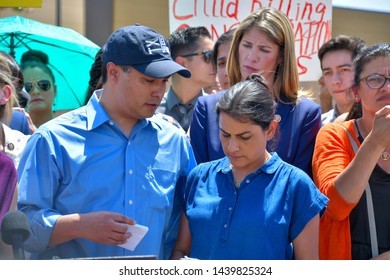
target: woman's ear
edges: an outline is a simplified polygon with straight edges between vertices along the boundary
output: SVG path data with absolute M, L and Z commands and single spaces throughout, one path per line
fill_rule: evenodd
M 276 133 L 278 125 L 278 122 L 275 120 L 273 120 L 270 124 L 266 134 L 267 140 L 268 141 L 272 139 Z
M 284 53 L 280 52 L 278 58 L 277 65 L 280 66 L 283 62 L 284 61 L 283 54 Z
M 2 92 L 3 90 L 3 95 L 0 99 L 0 103 L 1 105 L 5 105 L 7 103 L 11 96 L 12 92 L 12 91 L 11 87 L 7 84 L 6 83 L 3 87 Z
M 354 96 L 354 101 L 356 102 L 360 102 L 361 98 L 360 97 L 356 86 L 352 86 L 351 89 Z

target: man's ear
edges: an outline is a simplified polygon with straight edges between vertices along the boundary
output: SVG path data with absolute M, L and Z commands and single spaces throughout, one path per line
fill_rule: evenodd
M 109 62 L 106 67 L 107 67 L 107 75 L 108 79 L 112 79 L 117 80 L 119 76 L 119 66 L 114 64 L 115 63 Z
M 181 66 L 185 66 L 185 60 L 182 56 L 178 56 L 175 58 L 175 62 L 181 65 Z

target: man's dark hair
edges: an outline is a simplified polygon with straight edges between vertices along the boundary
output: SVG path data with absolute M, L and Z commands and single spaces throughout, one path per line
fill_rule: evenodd
M 364 40 L 359 37 L 353 36 L 343 35 L 339 35 L 329 40 L 322 45 L 318 52 L 318 57 L 320 61 L 321 65 L 321 70 L 322 68 L 322 60 L 325 54 L 332 51 L 341 50 L 346 50 L 350 51 L 352 56 L 352 61 L 356 57 L 359 52 L 366 44 Z
M 206 27 L 200 26 L 195 27 L 190 27 L 176 30 L 169 36 L 167 40 L 170 46 L 171 54 L 173 60 L 175 60 L 177 56 L 188 54 L 194 52 L 199 47 L 198 40 L 203 38 L 207 38 L 211 39 L 211 35 Z

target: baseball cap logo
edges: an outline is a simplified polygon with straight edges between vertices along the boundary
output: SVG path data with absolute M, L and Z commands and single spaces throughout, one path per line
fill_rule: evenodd
M 152 55 L 154 53 L 152 52 L 157 52 L 168 53 L 169 55 L 170 51 L 168 46 L 167 46 L 165 41 L 163 37 L 159 37 L 155 39 L 150 41 L 151 40 L 145 40 L 146 50 L 147 48 L 148 53 Z

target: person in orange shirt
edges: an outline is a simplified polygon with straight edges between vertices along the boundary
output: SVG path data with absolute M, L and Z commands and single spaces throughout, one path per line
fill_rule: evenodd
M 360 101 L 362 105 L 362 117 L 337 124 L 330 123 L 322 127 L 317 135 L 312 165 L 314 182 L 319 188 L 330 200 L 327 210 L 320 222 L 320 259 L 390 259 L 390 213 L 389 209 L 390 193 L 390 50 L 390 44 L 380 43 L 362 49 L 354 61 L 354 78 L 352 88 L 356 101 Z

